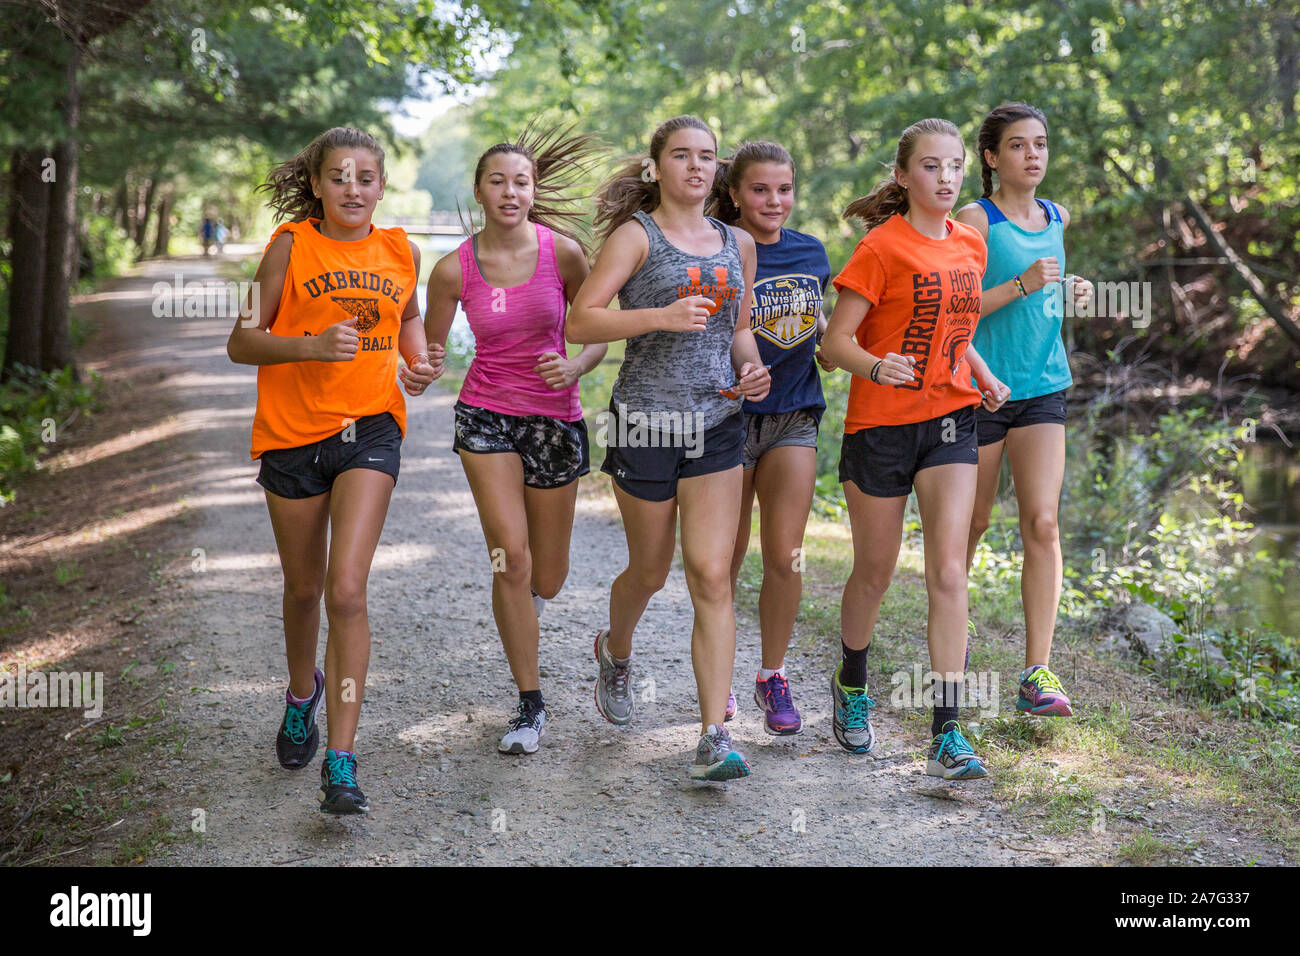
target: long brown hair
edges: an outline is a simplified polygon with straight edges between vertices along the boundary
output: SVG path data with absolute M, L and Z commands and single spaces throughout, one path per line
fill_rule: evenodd
M 985 118 L 979 130 L 977 142 L 982 175 L 982 197 L 986 198 L 990 196 L 993 190 L 993 170 L 986 162 L 985 151 L 999 153 L 1003 131 L 1009 124 L 1025 119 L 1035 119 L 1041 122 L 1046 133 L 1048 127 L 1045 115 L 1035 107 L 1022 103 L 1005 103 L 996 108 Z
M 631 157 L 601 186 L 596 195 L 596 209 L 595 224 L 603 241 L 638 211 L 652 212 L 661 202 L 659 183 L 649 175 L 649 160 L 657 164 L 670 135 L 682 129 L 693 128 L 709 133 L 717 146 L 717 137 L 704 121 L 692 115 L 679 115 L 660 124 L 651 137 L 648 159 L 644 156 Z
M 534 120 L 526 126 L 515 141 L 498 143 L 490 147 L 479 157 L 474 172 L 474 185 L 478 187 L 491 156 L 507 153 L 522 155 L 531 162 L 534 186 L 533 199 L 527 214 L 527 219 L 575 240 L 586 254 L 588 236 L 582 210 L 577 206 L 585 196 L 572 194 L 572 190 L 590 179 L 594 159 L 605 147 L 590 135 L 574 133 L 574 125 L 540 128 Z M 469 217 L 462 213 L 461 220 L 469 236 L 477 231 Z
M 321 134 L 293 158 L 276 166 L 258 190 L 270 192 L 271 197 L 266 204 L 276 213 L 275 220 L 303 221 L 309 218 L 324 219 L 323 202 L 314 194 L 311 182 L 313 176 L 319 178 L 324 159 L 331 150 L 339 148 L 363 148 L 373 153 L 379 161 L 381 178 L 384 177 L 384 152 L 375 138 L 362 130 L 349 127 L 334 127 Z
M 730 225 L 739 224 L 742 214 L 730 196 L 730 191 L 741 186 L 747 168 L 756 163 L 772 163 L 786 165 L 794 172 L 794 162 L 788 151 L 778 144 L 768 141 L 758 141 L 742 144 L 730 157 L 719 161 L 713 189 L 705 208 L 705 214 Z
M 844 210 L 843 219 L 860 218 L 868 231 L 878 226 L 895 214 L 905 214 L 909 208 L 908 191 L 890 177 L 877 185 L 869 194 L 854 201 Z M 894 169 L 906 171 L 919 137 L 928 134 L 950 135 L 961 142 L 961 135 L 956 126 L 947 120 L 935 118 L 927 118 L 908 127 L 901 135 L 897 146 Z

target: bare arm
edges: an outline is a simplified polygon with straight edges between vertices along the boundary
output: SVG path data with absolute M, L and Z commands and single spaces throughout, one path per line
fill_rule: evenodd
M 594 266 L 574 300 L 566 324 L 566 337 L 569 342 L 583 344 L 615 341 L 657 330 L 676 331 L 702 331 L 707 327 L 708 310 L 713 301 L 701 296 L 688 296 L 666 307 L 622 310 L 610 309 L 609 305 L 626 282 L 643 264 L 648 254 L 649 244 L 644 228 L 636 221 L 630 221 L 617 228 L 601 249 Z
M 1028 264 L 1019 274 L 1026 293 L 1038 292 L 1047 285 L 1060 280 L 1060 264 L 1055 257 L 1047 257 Z M 1021 297 L 1020 290 L 1013 279 L 982 291 L 980 317 L 983 318 Z M 988 220 L 986 211 L 977 203 L 971 203 L 961 209 L 954 218 L 977 229 L 987 244 L 988 234 Z
M 875 380 L 877 384 L 886 385 L 902 384 L 914 379 L 914 359 L 894 353 L 878 356 L 869 353 L 852 338 L 871 307 L 871 302 L 858 292 L 846 287 L 840 290 L 822 342 L 822 350 L 830 362 L 862 378 L 871 380 L 873 370 L 879 365 Z
M 402 315 L 398 343 L 399 353 L 406 364 L 398 369 L 399 380 L 409 395 L 419 395 L 442 374 L 443 348 L 439 345 L 430 346 L 427 341 L 424 325 L 421 321 L 416 291 L 420 269 L 420 250 L 412 241 L 410 245 L 416 279 Z
M 319 346 L 321 337 L 293 337 L 272 335 L 267 331 L 275 321 L 288 267 L 293 236 L 286 232 L 276 239 L 266 251 L 255 275 L 256 306 L 251 294 L 227 342 L 227 353 L 234 363 L 258 366 L 316 360 L 324 360 Z
M 741 253 L 745 290 L 738 312 L 730 353 L 733 366 L 738 376 L 738 390 L 744 397 L 760 402 L 770 391 L 770 372 L 763 364 L 759 350 L 751 329 L 752 292 L 756 270 L 756 247 L 752 236 L 746 231 L 732 227 Z
M 458 252 L 452 252 L 440 259 L 435 265 L 428 280 L 426 294 L 425 334 L 429 344 L 444 348 L 462 292 L 462 281 Z
M 578 243 L 566 236 L 555 234 L 558 264 L 564 284 L 566 300 L 571 307 L 590 273 L 590 269 L 586 257 Z M 584 375 L 593 370 L 605 356 L 609 346 L 603 342 L 585 344 L 578 354 L 571 360 L 576 363 L 578 376 Z

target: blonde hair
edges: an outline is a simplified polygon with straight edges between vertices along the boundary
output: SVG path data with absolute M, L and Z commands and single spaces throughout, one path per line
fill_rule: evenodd
M 363 148 L 373 153 L 378 160 L 382 179 L 385 155 L 376 138 L 361 130 L 349 127 L 335 127 L 324 132 L 293 158 L 275 167 L 258 190 L 271 192 L 267 205 L 276 212 L 275 221 L 288 218 L 293 221 L 302 221 L 309 218 L 324 219 L 323 201 L 314 194 L 311 182 L 312 177 L 319 178 L 325 157 L 331 150 L 339 148 Z
M 868 231 L 880 225 L 895 214 L 905 214 L 909 208 L 908 192 L 891 177 L 877 185 L 869 194 L 854 201 L 844 210 L 843 218 L 847 219 L 860 218 Z M 922 135 L 931 134 L 949 135 L 961 142 L 961 135 L 956 126 L 947 120 L 935 118 L 927 118 L 910 126 L 902 133 L 897 146 L 895 161 L 895 170 L 906 170 L 918 140 Z

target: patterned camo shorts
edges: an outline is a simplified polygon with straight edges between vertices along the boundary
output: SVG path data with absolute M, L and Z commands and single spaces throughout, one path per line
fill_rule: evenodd
M 526 486 L 542 489 L 551 489 L 565 486 L 590 471 L 589 445 L 586 424 L 582 419 L 570 422 L 546 416 L 513 416 L 458 402 L 455 406 L 455 436 L 453 451 L 476 453 L 513 453 L 521 456 Z

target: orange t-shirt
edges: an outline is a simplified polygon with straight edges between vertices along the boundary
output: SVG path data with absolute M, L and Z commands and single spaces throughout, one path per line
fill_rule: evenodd
M 982 279 L 988 254 L 984 240 L 973 227 L 949 219 L 949 237 L 938 241 L 922 235 L 897 213 L 861 239 L 848 262 L 832 283 L 837 290 L 848 288 L 867 298 L 872 304 L 856 333 L 858 345 L 879 359 L 889 352 L 915 357 L 915 380 L 904 385 L 882 386 L 855 375 L 851 380 L 844 427 L 846 435 L 866 428 L 926 421 L 981 402 L 965 353 L 979 319 Z
M 251 456 L 255 459 L 267 450 L 300 447 L 334 435 L 362 417 L 390 412 L 405 436 L 405 402 L 397 379 L 400 321 L 417 281 L 408 238 L 401 228 L 373 228 L 366 238 L 352 242 L 330 239 L 316 230 L 317 219 L 281 224 L 271 241 L 287 230 L 294 237 L 278 310 L 269 331 L 273 335 L 296 337 L 319 334 L 330 326 L 354 317 L 360 340 L 358 353 L 347 362 L 289 362 L 258 367 L 258 401 L 252 432 Z

